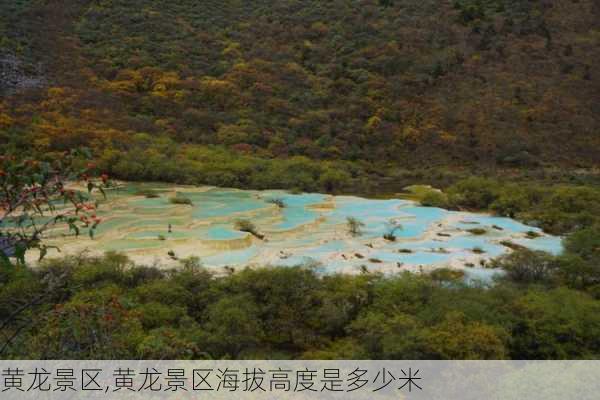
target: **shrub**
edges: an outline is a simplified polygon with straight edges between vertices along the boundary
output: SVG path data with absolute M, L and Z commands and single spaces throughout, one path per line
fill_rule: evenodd
M 261 240 L 264 239 L 264 235 L 258 232 L 258 230 L 254 223 L 252 221 L 245 219 L 238 219 L 235 223 L 235 228 L 240 231 L 249 233 Z
M 450 208 L 450 204 L 447 195 L 439 191 L 431 190 L 424 194 L 420 202 L 421 205 L 428 207 Z
M 461 281 L 465 275 L 464 271 L 460 270 L 453 269 L 447 268 L 438 268 L 431 272 L 429 275 L 433 281 L 440 283 L 453 282 Z
M 344 170 L 340 169 L 326 168 L 324 172 L 320 175 L 319 180 L 319 186 L 327 192 L 333 192 L 337 190 L 341 189 L 345 187 L 349 184 L 350 180 L 350 175 Z
M 497 199 L 490 205 L 490 209 L 499 215 L 514 218 L 517 214 L 527 210 L 532 206 L 527 192 L 519 187 L 511 185 L 502 189 L 502 191 Z
M 135 266 L 125 271 L 125 284 L 129 287 L 136 287 L 142 284 L 147 283 L 165 278 L 165 274 L 160 270 L 156 268 L 144 266 Z
M 581 230 L 567 237 L 564 244 L 565 250 L 570 253 L 578 255 L 588 262 L 592 262 L 600 266 L 600 226 L 594 226 L 594 227 Z
M 387 231 L 383 236 L 384 239 L 390 241 L 395 241 L 396 237 L 395 233 L 399 230 L 403 229 L 402 225 L 398 222 L 392 219 L 386 223 L 387 229 Z
M 498 183 L 492 180 L 483 178 L 474 177 L 460 181 L 454 185 L 447 191 L 451 202 L 455 205 L 473 209 L 487 209 L 498 197 Z
M 362 233 L 362 229 L 365 225 L 363 222 L 354 217 L 347 217 L 346 221 L 347 225 L 348 232 L 353 236 L 360 236 Z
M 499 243 L 502 245 L 513 250 L 522 250 L 526 249 L 526 247 L 521 245 L 507 240 L 504 240 Z
M 142 189 L 144 190 L 140 190 L 135 193 L 136 196 L 143 196 L 147 198 L 159 198 L 160 196 L 159 194 L 154 191 L 150 189 Z
M 541 234 L 535 231 L 530 230 L 525 233 L 526 237 L 530 239 L 534 239 L 540 237 L 541 235 Z
M 169 202 L 173 204 L 182 205 L 193 205 L 193 204 L 192 200 L 186 197 L 180 196 L 177 196 L 169 198 Z
M 283 199 L 279 198 L 273 198 L 267 200 L 267 203 L 273 204 L 280 208 L 285 208 L 286 206 L 286 205 Z
M 133 291 L 134 297 L 141 303 L 151 303 L 156 302 L 169 305 L 176 305 L 183 306 L 187 305 L 190 300 L 190 293 L 185 290 L 182 286 L 170 280 L 164 279 L 159 280 L 154 280 L 137 287 Z
M 466 231 L 474 235 L 483 235 L 487 233 L 487 232 L 485 229 L 481 228 L 471 228 Z
M 547 283 L 552 280 L 557 267 L 557 263 L 555 258 L 547 253 L 525 249 L 519 249 L 507 255 L 504 255 L 495 260 L 491 264 L 493 268 L 500 268 L 506 272 L 506 277 L 515 282 L 524 284 L 541 283 Z
M 87 287 L 96 287 L 114 283 L 118 284 L 124 281 L 125 275 L 125 270 L 133 265 L 127 257 L 121 254 L 109 252 L 103 257 L 84 259 L 74 270 L 73 277 L 74 281 Z
M 179 320 L 186 315 L 186 311 L 184 307 L 167 305 L 159 302 L 148 302 L 137 307 L 136 309 L 140 314 L 140 321 L 145 329 L 149 329 L 158 328 L 170 325 L 176 325 Z

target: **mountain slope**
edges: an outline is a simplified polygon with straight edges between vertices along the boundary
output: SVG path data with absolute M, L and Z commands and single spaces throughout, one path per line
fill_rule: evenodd
M 104 151 L 111 149 L 126 153 L 139 148 L 139 133 L 182 145 L 220 145 L 240 154 L 253 153 L 263 158 L 285 158 L 299 154 L 314 159 L 356 161 L 406 166 L 423 165 L 489 165 L 512 166 L 553 165 L 592 166 L 600 162 L 600 19 L 600 5 L 595 0 L 471 0 L 443 1 L 389 0 L 276 1 L 204 0 L 124 0 L 70 1 L 19 0 L 19 16 L 2 6 L 3 50 L 43 66 L 44 84 L 5 98 L 2 107 L 4 137 L 13 142 L 34 143 L 42 152 L 86 144 Z

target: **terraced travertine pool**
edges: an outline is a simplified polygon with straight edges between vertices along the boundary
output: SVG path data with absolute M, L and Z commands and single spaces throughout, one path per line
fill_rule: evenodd
M 82 236 L 75 240 L 64 237 L 65 231 L 57 230 L 51 232 L 51 242 L 60 246 L 63 254 L 85 251 L 96 253 L 112 250 L 123 252 L 135 261 L 165 265 L 176 263 L 172 256 L 179 258 L 198 256 L 208 268 L 266 265 L 290 266 L 309 262 L 321 264 L 324 271 L 354 273 L 366 269 L 374 271 L 392 272 L 406 270 L 432 269 L 441 266 L 465 269 L 471 277 L 488 278 L 494 271 L 481 267 L 490 259 L 511 250 L 505 244 L 510 242 L 534 249 L 557 253 L 562 249 L 561 238 L 547 235 L 540 230 L 508 218 L 419 206 L 411 201 L 398 199 L 376 200 L 350 196 L 335 196 L 320 194 L 293 194 L 279 190 L 256 191 L 203 187 L 180 187 L 150 184 L 128 184 L 108 193 L 108 199 L 101 207 L 99 215 L 103 220 L 93 239 Z M 236 229 L 235 222 L 240 219 L 250 220 L 264 236 L 263 240 Z M 364 223 L 361 235 L 353 236 L 347 231 L 347 217 L 354 217 Z M 383 235 L 389 231 L 390 221 L 402 224 L 395 241 L 384 240 Z M 192 201 L 192 205 L 171 204 L 169 198 L 183 195 Z M 151 199 L 138 194 L 141 190 L 152 191 L 159 196 Z M 273 198 L 283 200 L 284 208 L 272 203 Z M 484 234 L 472 234 L 473 227 L 485 230 Z

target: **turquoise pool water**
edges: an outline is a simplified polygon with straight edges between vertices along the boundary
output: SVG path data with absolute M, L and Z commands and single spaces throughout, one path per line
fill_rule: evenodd
M 470 279 L 489 279 L 494 273 L 479 267 L 482 262 L 510 251 L 502 242 L 509 241 L 537 250 L 558 253 L 562 250 L 561 238 L 543 234 L 540 230 L 511 219 L 471 213 L 457 212 L 419 206 L 413 202 L 399 199 L 377 200 L 348 196 L 332 196 L 321 194 L 293 194 L 282 191 L 246 191 L 230 189 L 179 187 L 164 185 L 130 185 L 109 194 L 109 199 L 98 214 L 107 219 L 99 227 L 93 240 L 83 236 L 72 244 L 66 240 L 61 248 L 79 250 L 85 246 L 93 250 L 118 250 L 144 262 L 154 259 L 172 262 L 169 252 L 179 257 L 198 256 L 207 267 L 258 265 L 274 265 L 289 266 L 309 262 L 319 263 L 326 272 L 352 272 L 363 268 L 390 272 L 431 268 L 448 265 L 459 268 L 464 267 Z M 251 221 L 262 240 L 235 229 L 239 219 Z M 347 217 L 354 217 L 364 224 L 359 235 L 351 236 L 346 227 Z M 403 227 L 395 232 L 396 241 L 387 241 L 382 238 L 396 223 Z M 176 196 L 190 198 L 192 205 L 172 204 L 169 199 Z M 152 190 L 158 197 L 149 199 L 139 194 L 141 190 Z M 475 227 L 485 229 L 485 234 L 477 236 L 467 231 Z M 525 234 L 531 230 L 541 236 L 530 240 Z M 272 203 L 274 199 L 282 200 L 284 208 Z

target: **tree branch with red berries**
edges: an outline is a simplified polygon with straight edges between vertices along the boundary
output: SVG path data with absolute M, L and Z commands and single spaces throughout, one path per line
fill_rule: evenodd
M 92 239 L 95 230 L 101 221 L 96 214 L 98 203 L 92 193 L 98 191 L 105 197 L 104 189 L 110 185 L 107 175 L 98 173 L 94 164 L 88 163 L 84 167 L 82 160 L 89 159 L 90 155 L 85 149 L 56 154 L 47 160 L 40 160 L 12 155 L 0 156 L 0 260 L 11 265 L 11 257 L 21 264 L 25 264 L 25 253 L 32 249 L 39 249 L 40 261 L 51 247 L 43 243 L 44 233 L 60 224 L 66 224 L 70 232 L 76 236 L 85 230 Z M 85 184 L 85 189 L 79 190 L 76 185 Z

